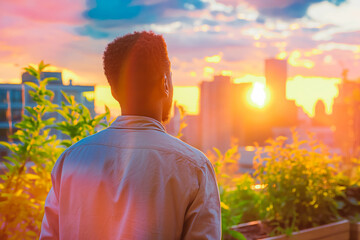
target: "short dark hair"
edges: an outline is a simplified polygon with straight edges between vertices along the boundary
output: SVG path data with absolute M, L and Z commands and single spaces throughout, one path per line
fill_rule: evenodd
M 103 63 L 104 71 L 110 86 L 118 91 L 123 87 L 126 81 L 137 82 L 134 84 L 143 89 L 156 85 L 156 81 L 160 81 L 162 77 L 170 72 L 170 62 L 167 51 L 167 47 L 163 37 L 152 32 L 143 31 L 141 32 L 135 32 L 115 39 L 106 46 L 103 57 Z

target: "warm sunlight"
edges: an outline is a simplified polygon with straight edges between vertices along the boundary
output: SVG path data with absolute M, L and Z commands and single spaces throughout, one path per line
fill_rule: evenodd
M 252 105 L 258 108 L 263 108 L 265 105 L 269 95 L 266 89 L 264 84 L 257 82 L 255 82 L 251 90 L 249 101 L 251 104 Z
M 174 102 L 176 101 L 178 105 L 181 105 L 185 107 L 185 110 L 187 114 L 199 114 L 198 104 L 199 100 L 199 88 L 196 86 L 174 86 L 174 97 L 173 95 Z
M 187 114 L 198 114 L 199 112 L 198 106 L 199 98 L 199 88 L 196 86 L 174 86 L 174 93 L 173 100 L 179 105 L 184 106 Z M 109 86 L 95 86 L 95 111 L 98 113 L 104 113 L 105 110 L 104 105 L 106 105 L 110 108 L 112 116 L 115 117 L 121 113 L 119 105 L 116 100 L 112 97 L 111 92 Z

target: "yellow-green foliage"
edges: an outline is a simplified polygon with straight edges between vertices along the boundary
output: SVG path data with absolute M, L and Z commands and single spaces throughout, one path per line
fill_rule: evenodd
M 1 179 L 0 188 L 0 239 L 34 239 L 38 238 L 40 231 L 41 223 L 44 211 L 44 205 L 47 194 L 51 187 L 51 171 L 54 163 L 64 149 L 66 147 L 86 136 L 95 132 L 95 128 L 104 117 L 109 117 L 109 112 L 106 108 L 106 113 L 98 116 L 92 119 L 88 109 L 82 105 L 75 102 L 73 98 L 68 96 L 64 93 L 67 103 L 63 103 L 62 107 L 57 106 L 50 101 L 55 93 L 45 88 L 48 82 L 56 79 L 52 78 L 40 79 L 41 73 L 47 66 L 42 61 L 36 70 L 32 65 L 24 69 L 39 80 L 39 85 L 32 83 L 25 83 L 34 90 L 28 92 L 37 105 L 34 107 L 26 107 L 27 114 L 23 116 L 23 120 L 15 125 L 18 130 L 11 137 L 15 143 L 0 142 L 0 144 L 8 148 L 10 152 L 10 156 L 6 157 L 5 165 L 7 169 L 4 174 L 0 175 Z M 52 128 L 58 129 L 69 137 L 70 140 L 59 141 L 55 135 L 49 135 Z M 56 124 L 54 118 L 48 118 L 47 114 L 57 112 L 63 116 L 65 120 Z
M 350 163 L 344 164 L 343 169 L 339 178 L 338 179 L 339 184 L 347 188 L 343 193 L 336 197 L 339 212 L 341 216 L 354 222 L 360 222 L 360 161 L 358 158 L 352 157 Z
M 262 148 L 258 148 L 254 163 L 256 170 L 255 174 L 259 182 L 265 186 L 262 192 L 263 196 L 261 209 L 263 219 L 274 227 L 273 234 L 285 233 L 290 234 L 294 231 L 314 226 L 328 223 L 336 220 L 338 216 L 336 208 L 335 196 L 341 193 L 343 189 L 337 185 L 336 174 L 338 166 L 339 158 L 328 153 L 323 145 L 311 139 L 308 141 L 300 141 L 296 133 L 293 133 L 293 143 L 286 144 L 286 137 L 279 137 L 274 140 L 269 140 L 267 146 Z
M 249 174 L 238 174 L 239 167 L 238 166 L 239 155 L 237 146 L 234 146 L 224 154 L 222 154 L 219 149 L 214 148 L 216 155 L 208 153 L 208 157 L 213 164 L 218 183 L 221 203 L 222 234 L 222 239 L 246 239 L 242 234 L 231 229 L 231 227 L 240 223 L 256 220 L 259 218 L 259 212 L 258 208 L 259 204 L 259 193 L 252 189 L 255 183 L 254 179 Z

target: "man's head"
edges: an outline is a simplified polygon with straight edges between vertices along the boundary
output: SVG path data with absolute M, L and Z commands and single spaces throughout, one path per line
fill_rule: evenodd
M 123 114 L 131 115 L 158 116 L 158 120 L 166 121 L 169 116 L 172 100 L 173 91 L 170 67 L 170 62 L 168 57 L 166 44 L 162 36 L 149 32 L 135 32 L 132 34 L 128 34 L 122 37 L 117 38 L 108 45 L 104 53 L 103 60 L 105 74 L 111 87 L 112 95 L 120 104 Z

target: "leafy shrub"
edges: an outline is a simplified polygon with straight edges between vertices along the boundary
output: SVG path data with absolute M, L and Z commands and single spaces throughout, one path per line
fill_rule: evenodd
M 261 213 L 262 217 L 273 229 L 272 234 L 281 234 L 285 233 L 289 235 L 294 231 L 329 223 L 337 220 L 338 216 L 336 205 L 335 196 L 341 193 L 343 188 L 337 185 L 336 176 L 339 158 L 335 156 L 330 155 L 322 144 L 316 142 L 310 137 L 310 141 L 300 141 L 296 133 L 293 133 L 293 142 L 289 144 L 285 144 L 286 137 L 280 137 L 268 141 L 268 145 L 262 148 L 259 147 L 254 160 L 254 165 L 256 169 L 255 174 L 259 182 L 266 187 L 262 190 L 263 198 L 261 205 Z
M 246 239 L 242 234 L 231 229 L 231 227 L 237 224 L 259 219 L 259 214 L 258 205 L 260 197 L 259 193 L 252 189 L 255 183 L 254 179 L 249 174 L 238 174 L 238 163 L 239 155 L 237 146 L 234 146 L 223 155 L 219 150 L 215 148 L 216 155 L 212 154 L 208 154 L 209 159 L 213 163 L 219 187 L 221 206 L 222 231 L 223 239 Z
M 51 187 L 51 172 L 53 165 L 64 149 L 73 143 L 88 135 L 96 132 L 95 128 L 99 125 L 101 120 L 105 117 L 109 118 L 109 112 L 106 108 L 106 113 L 93 118 L 90 116 L 89 111 L 85 106 L 76 103 L 73 98 L 63 94 L 68 103 L 62 103 L 62 108 L 50 102 L 55 93 L 45 88 L 48 82 L 56 79 L 52 78 L 40 79 L 41 73 L 48 65 L 41 62 L 36 70 L 32 65 L 24 69 L 39 80 L 39 85 L 30 82 L 26 84 L 34 90 L 28 92 L 37 105 L 34 107 L 26 107 L 27 114 L 23 116 L 23 120 L 15 125 L 18 129 L 11 137 L 15 143 L 0 142 L 0 144 L 6 147 L 10 152 L 10 156 L 4 157 L 8 162 L 4 163 L 7 169 L 4 173 L 0 176 L 2 180 L 0 184 L 0 239 L 33 239 L 38 238 L 40 231 L 41 223 L 44 212 L 44 205 L 47 194 Z M 61 141 L 57 139 L 56 135 L 50 135 L 50 131 L 54 128 L 58 129 L 67 136 L 71 139 Z M 46 114 L 56 112 L 63 116 L 65 120 L 61 122 L 55 123 L 55 118 L 47 118 Z
M 339 185 L 346 187 L 345 191 L 340 193 L 336 198 L 339 212 L 341 216 L 353 222 L 360 222 L 360 160 L 357 158 L 351 158 L 350 164 L 346 164 L 343 168 L 340 176 L 338 179 Z

